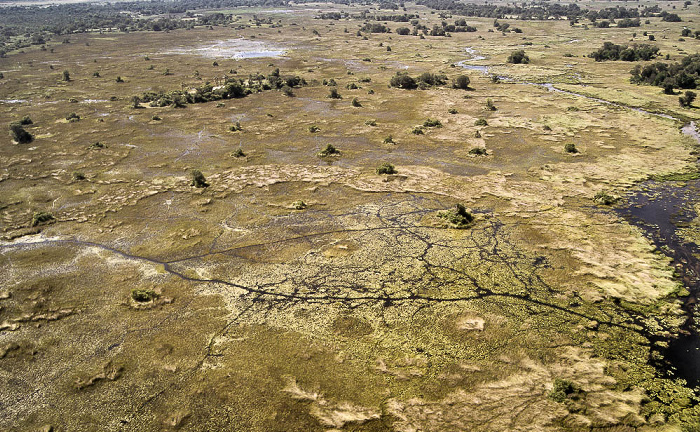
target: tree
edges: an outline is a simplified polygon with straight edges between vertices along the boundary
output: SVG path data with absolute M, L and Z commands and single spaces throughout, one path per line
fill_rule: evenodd
M 395 76 L 391 78 L 390 83 L 390 87 L 397 87 L 403 89 L 413 89 L 417 88 L 416 80 L 411 77 L 405 72 L 397 72 Z
M 692 103 L 695 99 L 696 97 L 696 93 L 689 90 L 685 92 L 684 96 L 680 96 L 679 99 L 679 103 L 681 107 L 691 107 Z
M 11 123 L 10 126 L 11 133 L 13 140 L 20 144 L 28 143 L 32 142 L 34 138 L 30 133 L 26 131 L 20 123 Z
M 204 176 L 200 170 L 196 169 L 192 171 L 192 178 L 191 185 L 197 188 L 205 188 L 209 186 Z
M 62 73 L 62 80 L 67 82 L 71 80 L 70 78 L 70 74 L 68 70 L 64 70 Z
M 470 80 L 469 76 L 463 75 L 458 75 L 453 81 L 453 87 L 459 89 L 461 89 L 465 90 L 469 88 Z
M 517 50 L 512 52 L 509 56 L 507 60 L 508 63 L 517 64 L 526 64 L 530 61 L 528 56 L 526 55 L 524 50 Z

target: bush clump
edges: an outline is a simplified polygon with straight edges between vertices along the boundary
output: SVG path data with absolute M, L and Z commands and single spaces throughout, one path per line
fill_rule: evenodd
M 411 77 L 405 72 L 398 72 L 390 79 L 390 86 L 403 89 L 417 89 L 418 85 L 415 79 Z
M 306 208 L 307 206 L 307 205 L 304 201 L 300 200 L 299 200 L 292 203 L 292 207 L 296 210 L 302 210 Z
M 340 151 L 333 146 L 333 145 L 329 143 L 323 150 L 318 153 L 319 158 L 320 157 L 327 157 L 337 155 L 341 154 L 340 153 Z
M 512 52 L 509 56 L 507 60 L 508 63 L 517 64 L 528 64 L 530 61 L 529 57 L 526 54 L 524 50 L 517 50 Z
M 428 118 L 423 124 L 424 127 L 437 128 L 438 128 L 442 127 L 442 123 L 437 119 L 432 119 Z
M 554 388 L 549 394 L 549 398 L 557 402 L 562 403 L 569 399 L 578 399 L 581 392 L 580 387 L 574 383 L 568 380 L 556 378 L 554 384 Z
M 564 148 L 565 152 L 573 154 L 578 153 L 579 153 L 578 149 L 576 148 L 575 144 L 571 143 L 567 143 Z
M 191 185 L 197 188 L 205 188 L 209 186 L 204 176 L 200 170 L 194 169 L 196 170 L 192 170 L 191 174 L 192 178 Z
M 480 156 L 487 155 L 487 150 L 484 148 L 480 147 L 476 147 L 469 150 L 469 154 Z
M 13 140 L 20 144 L 24 144 L 32 142 L 34 138 L 30 133 L 25 130 L 23 126 L 19 123 L 10 123 L 10 129 L 11 135 Z
M 618 201 L 618 197 L 613 196 L 604 191 L 600 191 L 594 196 L 593 201 L 598 204 L 605 205 L 611 205 Z
M 160 295 L 151 289 L 131 289 L 131 298 L 136 302 L 141 303 L 145 303 L 150 302 L 158 298 Z
M 439 212 L 437 216 L 446 221 L 450 226 L 454 228 L 461 229 L 468 227 L 474 220 L 473 215 L 461 204 L 456 204 L 455 207 L 449 210 Z
M 31 226 L 33 227 L 44 223 L 48 223 L 54 221 L 55 217 L 49 212 L 36 212 L 33 214 Z
M 395 174 L 397 173 L 395 166 L 387 162 L 384 162 L 376 169 L 376 173 L 380 175 L 384 174 L 388 175 Z
M 238 149 L 231 153 L 231 155 L 232 157 L 237 158 L 245 157 L 246 155 L 242 149 L 240 148 L 238 148 Z
M 470 79 L 468 76 L 464 75 L 460 75 L 453 79 L 453 88 L 466 90 L 469 89 Z
M 477 119 L 474 124 L 476 125 L 474 126 L 487 126 L 488 124 L 486 120 L 487 119 L 481 118 Z

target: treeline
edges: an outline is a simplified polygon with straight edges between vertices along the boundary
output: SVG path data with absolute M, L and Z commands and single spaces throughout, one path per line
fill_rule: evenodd
M 1 8 L 0 19 L 0 57 L 9 51 L 23 48 L 32 45 L 42 45 L 55 37 L 96 30 L 111 31 L 164 31 L 182 28 L 190 28 L 196 25 L 219 25 L 229 23 L 233 17 L 229 14 L 215 13 L 196 16 L 190 10 L 222 9 L 243 6 L 284 6 L 287 0 L 181 0 L 169 1 L 155 0 L 147 1 L 104 3 L 78 3 L 41 6 L 9 6 Z
M 673 88 L 688 89 L 694 89 L 700 87 L 700 54 L 694 54 L 684 57 L 681 62 L 669 63 L 657 62 L 652 64 L 643 66 L 639 65 L 635 66 L 630 72 L 632 76 L 630 81 L 637 84 L 648 84 L 656 86 L 663 87 L 667 93 L 672 92 Z
M 589 57 L 595 59 L 595 61 L 614 61 L 618 60 L 627 61 L 637 61 L 641 60 L 646 61 L 650 60 L 658 56 L 659 52 L 659 48 L 656 46 L 645 44 L 636 44 L 631 46 L 615 44 L 611 42 L 605 42 L 602 48 L 589 54 Z

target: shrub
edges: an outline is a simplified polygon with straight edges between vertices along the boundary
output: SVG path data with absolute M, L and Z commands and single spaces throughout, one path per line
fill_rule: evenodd
M 336 88 L 331 88 L 330 91 L 329 95 L 326 97 L 333 99 L 342 99 L 342 97 L 338 92 Z
M 528 56 L 526 55 L 524 50 L 517 50 L 512 52 L 509 56 L 507 60 L 508 63 L 517 64 L 526 64 L 530 61 Z
M 360 107 L 362 106 L 358 99 L 354 97 L 351 103 L 353 107 Z
M 469 212 L 466 209 L 462 204 L 456 204 L 455 207 L 449 210 L 439 212 L 438 216 L 446 221 L 450 226 L 454 228 L 461 229 L 468 227 L 472 223 L 474 219 L 473 215 Z
M 428 118 L 423 124 L 424 127 L 428 127 L 433 128 L 433 127 L 438 128 L 442 127 L 442 123 L 437 119 L 432 119 Z
M 611 205 L 617 202 L 618 198 L 613 196 L 609 194 L 604 191 L 600 191 L 594 196 L 593 201 L 598 204 L 605 205 Z
M 681 107 L 691 107 L 692 103 L 695 99 L 696 97 L 696 93 L 692 91 L 686 91 L 684 95 L 679 97 L 679 103 Z
M 388 162 L 384 162 L 376 169 L 376 173 L 380 175 L 383 174 L 389 175 L 394 174 L 398 173 L 397 172 L 394 166 Z
M 388 135 L 388 136 L 384 138 L 383 143 L 386 144 L 395 144 L 395 140 L 394 142 L 392 135 Z
M 44 223 L 48 223 L 55 220 L 55 217 L 49 212 L 36 212 L 33 214 L 31 226 L 33 227 Z
M 487 155 L 487 152 L 485 148 L 477 147 L 476 147 L 469 150 L 469 154 L 480 156 L 483 155 Z
M 474 135 L 475 138 L 481 138 L 482 136 L 479 130 L 477 130 Z
M 399 88 L 404 89 L 417 89 L 418 85 L 415 79 L 411 77 L 405 72 L 398 72 L 390 79 L 390 86 Z
M 105 148 L 106 146 L 102 143 L 98 141 L 93 143 L 89 146 L 88 147 L 89 149 L 98 150 Z
M 239 158 L 247 156 L 246 155 L 241 148 L 238 148 L 238 149 L 231 153 L 231 156 L 235 158 Z
M 320 131 L 320 128 L 318 126 L 314 125 L 310 125 L 308 128 L 308 129 L 310 133 L 314 133 Z
M 125 81 L 120 77 L 122 76 L 117 76 L 115 81 L 118 83 L 122 83 Z
M 284 85 L 281 89 L 284 95 L 289 97 L 293 97 L 294 95 L 292 87 L 288 86 L 289 85 Z
M 474 126 L 487 126 L 488 124 L 486 120 L 487 119 L 481 118 L 477 119 L 474 124 L 476 125 Z
M 152 118 L 153 121 L 161 121 L 162 119 L 161 117 L 157 115 L 153 115 Z
M 307 206 L 307 205 L 304 201 L 300 200 L 299 200 L 292 203 L 292 207 L 296 210 L 302 210 L 306 208 Z
M 423 135 L 424 133 L 423 129 L 421 126 L 417 126 L 412 129 L 412 133 L 416 135 Z
M 131 298 L 136 302 L 141 303 L 145 303 L 150 302 L 158 298 L 160 295 L 151 289 L 131 289 Z
M 204 176 L 200 170 L 194 169 L 196 170 L 192 170 L 191 174 L 192 178 L 191 185 L 197 188 L 205 188 L 209 186 Z
M 62 80 L 67 82 L 71 80 L 69 71 L 68 70 L 64 70 L 62 73 Z
M 581 391 L 580 387 L 568 380 L 560 379 L 555 379 L 553 390 L 549 393 L 548 397 L 556 402 L 562 403 L 568 399 L 577 399 Z
M 34 123 L 28 115 L 26 116 L 24 116 L 19 122 L 20 125 L 30 125 Z
M 83 172 L 75 171 L 72 173 L 72 177 L 73 181 L 81 181 L 86 180 L 86 177 Z
M 80 120 L 82 118 L 74 112 L 71 112 L 70 114 L 66 116 L 66 120 L 67 120 L 70 122 L 76 122 Z
M 329 143 L 323 150 L 318 153 L 319 158 L 320 157 L 326 157 L 330 156 L 339 155 L 340 151 L 336 149 L 333 145 Z
M 242 128 L 239 121 L 237 121 L 237 122 L 229 127 L 229 130 L 233 132 L 241 131 L 242 129 Z
M 455 108 L 450 108 L 448 111 L 449 114 L 457 114 L 458 112 L 459 111 Z
M 367 120 L 366 122 L 365 120 L 365 125 L 372 126 L 376 126 L 377 124 L 376 120 Z
M 20 144 L 24 144 L 32 142 L 34 138 L 30 133 L 26 131 L 20 123 L 11 123 L 10 126 L 11 135 L 14 141 Z
M 496 111 L 497 109 L 494 104 L 492 100 L 489 97 L 486 102 L 486 109 L 492 111 Z
M 577 153 L 579 152 L 574 143 L 567 143 L 564 148 L 566 153 Z
M 470 80 L 469 76 L 464 75 L 460 75 L 453 79 L 453 88 L 465 90 L 469 88 Z

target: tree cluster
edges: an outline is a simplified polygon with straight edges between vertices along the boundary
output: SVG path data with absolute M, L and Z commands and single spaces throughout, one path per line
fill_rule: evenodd
M 657 57 L 659 53 L 659 49 L 657 46 L 645 44 L 636 44 L 631 46 L 615 44 L 611 42 L 605 42 L 602 48 L 589 54 L 589 57 L 595 59 L 595 61 L 621 60 L 624 61 L 647 61 Z

